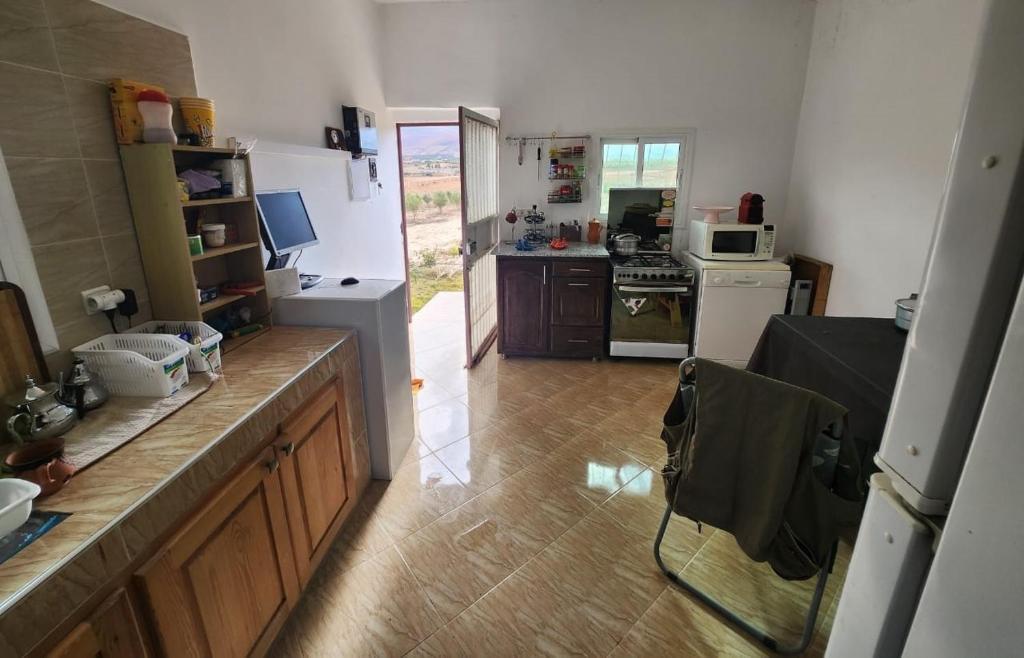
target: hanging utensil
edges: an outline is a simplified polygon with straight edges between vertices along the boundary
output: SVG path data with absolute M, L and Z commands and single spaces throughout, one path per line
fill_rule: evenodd
M 538 146 L 537 151 L 537 172 L 538 180 L 540 180 L 541 166 L 541 148 L 542 147 Z
M 518 155 L 518 165 L 522 166 L 524 159 L 524 140 L 519 138 Z

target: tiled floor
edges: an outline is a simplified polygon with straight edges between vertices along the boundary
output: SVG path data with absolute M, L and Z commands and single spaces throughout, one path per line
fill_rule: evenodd
M 665 502 L 658 470 L 665 454 L 659 438 L 660 418 L 674 390 L 676 369 L 671 362 L 499 359 L 493 350 L 473 371 L 463 369 L 464 354 L 461 295 L 443 292 L 416 315 L 413 325 L 416 371 L 426 384 L 416 397 L 418 437 L 392 482 L 375 481 L 316 576 L 271 653 L 283 656 L 509 656 L 513 655 L 660 656 L 765 655 L 765 651 L 729 627 L 691 597 L 668 584 L 654 563 L 651 548 Z M 767 566 L 749 562 L 728 534 L 676 518 L 663 547 L 665 556 L 692 580 L 786 641 L 796 638 L 814 581 L 791 583 L 775 577 Z M 844 547 L 828 589 L 810 655 L 822 655 L 849 553 Z

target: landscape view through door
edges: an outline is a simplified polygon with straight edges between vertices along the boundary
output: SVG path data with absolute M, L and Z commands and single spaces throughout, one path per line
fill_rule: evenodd
M 439 292 L 463 291 L 462 259 L 460 255 L 462 202 L 460 173 L 459 128 L 457 123 L 427 123 L 423 124 L 399 124 L 398 129 L 408 278 L 410 293 L 410 315 L 414 315 Z

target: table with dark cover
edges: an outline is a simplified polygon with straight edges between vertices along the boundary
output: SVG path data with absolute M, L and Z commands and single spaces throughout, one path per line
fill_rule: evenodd
M 862 454 L 862 463 L 867 468 L 880 444 L 901 362 L 907 335 L 895 327 L 892 318 L 869 318 L 777 315 L 770 318 L 760 338 L 748 366 L 748 370 L 817 392 L 846 407 L 849 411 L 849 428 Z M 865 476 L 874 469 L 865 468 Z

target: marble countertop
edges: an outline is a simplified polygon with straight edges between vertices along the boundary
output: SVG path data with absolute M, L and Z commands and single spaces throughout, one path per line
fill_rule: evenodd
M 298 327 L 277 327 L 224 356 L 222 376 L 200 397 L 112 453 L 75 475 L 61 491 L 36 503 L 37 509 L 72 513 L 65 520 L 0 566 L 0 655 L 13 647 L 19 654 L 37 640 L 86 601 L 92 593 L 142 559 L 160 537 L 173 528 L 243 460 L 254 454 L 276 429 L 277 423 L 332 377 L 359 363 L 354 331 Z
M 555 250 L 546 245 L 537 248 L 532 251 L 520 251 L 516 249 L 514 244 L 508 244 L 501 242 L 494 249 L 492 253 L 496 256 L 502 257 L 585 258 L 609 258 L 609 253 L 604 244 L 592 244 L 585 242 L 571 242 L 567 248 L 562 250 Z

